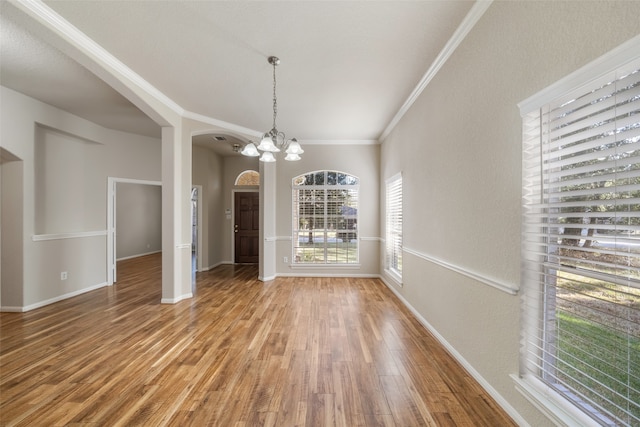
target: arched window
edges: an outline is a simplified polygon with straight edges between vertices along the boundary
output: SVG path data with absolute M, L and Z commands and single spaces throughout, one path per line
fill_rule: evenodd
M 307 173 L 296 177 L 292 180 L 293 196 L 293 264 L 358 264 L 358 206 L 359 178 L 342 172 L 325 170 Z
M 258 172 L 253 170 L 248 170 L 243 172 L 238 175 L 235 181 L 235 186 L 259 186 L 260 182 L 260 176 Z

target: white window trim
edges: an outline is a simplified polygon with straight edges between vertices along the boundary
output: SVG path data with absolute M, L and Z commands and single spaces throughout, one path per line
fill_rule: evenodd
M 638 58 L 638 53 L 640 50 L 640 35 L 638 35 L 588 64 L 551 85 L 532 96 L 518 103 L 518 106 L 522 117 L 557 98 L 558 94 L 570 92 L 577 89 L 586 82 L 599 78 L 629 63 Z
M 551 102 L 560 95 L 579 89 L 586 82 L 590 82 L 616 70 L 640 58 L 640 35 L 638 35 L 588 64 L 518 104 L 523 119 L 530 113 Z M 559 425 L 578 426 L 598 426 L 598 423 L 575 405 L 538 379 L 528 374 L 511 375 L 517 389 L 521 394 L 555 423 Z M 528 360 L 522 359 L 520 365 L 529 364 Z
M 361 239 L 358 231 L 356 252 L 357 250 L 357 262 L 351 263 L 325 263 L 295 262 L 295 245 L 293 237 L 295 228 L 292 228 L 292 234 L 291 239 L 292 243 L 291 247 L 292 253 L 289 265 L 290 269 L 328 269 L 335 268 L 340 269 L 344 268 L 351 269 L 361 269 L 360 256 Z M 356 223 L 359 223 L 360 195 L 360 177 L 347 172 L 330 169 L 324 169 L 320 170 L 305 172 L 293 178 L 294 180 L 298 177 L 313 173 L 322 172 L 335 172 L 344 174 L 356 178 L 359 184 L 351 185 L 331 185 L 327 184 L 319 185 L 292 185 L 292 215 L 295 211 L 295 204 L 293 201 L 293 192 L 298 190 L 311 188 L 325 190 L 333 190 L 341 188 L 348 188 L 357 190 L 358 196 L 358 212 L 356 218 Z M 294 221 L 292 221 L 292 226 L 294 225 Z
M 384 261 L 384 272 L 395 282 L 400 286 L 403 286 L 403 280 L 402 273 L 403 272 L 391 267 L 389 261 L 390 256 L 388 249 L 389 238 L 388 221 L 388 198 L 389 185 L 403 178 L 401 171 L 388 178 L 385 182 L 385 241 L 384 252 L 385 256 Z M 404 241 L 400 249 L 400 254 L 403 258 L 404 246 Z M 401 234 L 405 233 L 403 230 Z
M 584 427 L 599 426 L 599 424 L 592 418 L 554 390 L 535 377 L 530 375 L 519 376 L 515 375 L 510 375 L 515 384 L 516 389 L 531 403 L 535 406 L 557 425 L 561 426 Z

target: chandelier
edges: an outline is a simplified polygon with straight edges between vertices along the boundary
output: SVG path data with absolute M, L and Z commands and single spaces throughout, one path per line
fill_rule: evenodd
M 263 134 L 261 141 L 257 147 L 254 142 L 250 142 L 242 149 L 241 154 L 253 157 L 260 156 L 260 161 L 267 162 L 275 162 L 276 160 L 273 153 L 284 151 L 286 154 L 285 160 L 292 161 L 296 161 L 301 159 L 300 154 L 305 153 L 295 138 L 287 140 L 284 132 L 279 132 L 276 125 L 277 111 L 276 78 L 276 67 L 280 62 L 279 58 L 270 55 L 268 62 L 273 65 L 273 126 L 271 130 Z

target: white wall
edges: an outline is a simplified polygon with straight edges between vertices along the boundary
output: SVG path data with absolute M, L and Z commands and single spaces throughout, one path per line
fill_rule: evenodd
M 32 238 L 43 230 L 64 234 L 72 232 L 102 232 L 106 231 L 107 189 L 107 176 L 156 181 L 161 179 L 161 147 L 160 140 L 107 129 L 1 86 L 2 111 L 0 135 L 3 147 L 23 160 L 23 226 L 22 231 L 24 263 L 21 306 L 9 306 L 3 301 L 3 309 L 29 309 L 71 295 L 104 285 L 106 281 L 106 235 L 95 235 L 84 237 L 37 241 Z M 100 147 L 99 155 L 92 154 L 82 160 L 83 164 L 79 165 L 77 160 L 68 164 L 77 179 L 85 180 L 88 186 L 76 191 L 72 207 L 83 211 L 81 218 L 75 216 L 77 212 L 68 212 L 73 221 L 55 221 L 56 225 L 36 231 L 36 217 L 43 217 L 43 212 L 36 212 L 36 197 L 43 196 L 36 193 L 36 146 L 39 136 L 35 129 L 49 129 L 67 146 L 77 144 L 77 140 L 90 141 Z M 64 198 L 65 184 L 59 180 L 54 186 L 45 190 L 48 198 L 50 190 L 54 198 Z M 68 272 L 68 279 L 63 281 L 59 277 L 62 271 Z M 64 214 L 64 205 L 56 207 L 57 215 Z
M 161 207 L 162 203 L 161 186 L 131 183 L 119 182 L 116 187 L 116 259 L 122 259 L 162 251 L 162 234 Z
M 349 276 L 374 276 L 380 273 L 379 264 L 379 185 L 380 145 L 311 145 L 303 145 L 305 152 L 300 161 L 290 162 L 279 159 L 276 164 L 276 234 L 278 238 L 275 257 L 277 275 L 333 275 L 337 274 Z M 308 172 L 319 170 L 337 170 L 360 178 L 358 230 L 360 239 L 359 268 L 340 268 L 339 272 L 332 268 L 292 268 L 289 263 L 284 263 L 282 258 L 287 257 L 290 262 L 292 255 L 292 241 L 283 238 L 292 237 L 292 178 Z
M 381 206 L 384 206 L 384 180 L 399 172 L 403 173 L 404 199 L 404 246 L 414 253 L 404 253 L 403 276 L 404 286 L 395 289 L 503 401 L 531 425 L 543 426 L 552 424 L 515 390 L 509 375 L 518 372 L 520 302 L 518 297 L 429 261 L 431 257 L 449 263 L 459 269 L 517 289 L 520 281 L 521 152 L 521 122 L 517 103 L 627 40 L 640 32 L 640 2 L 507 2 L 495 1 L 382 145 L 381 164 Z

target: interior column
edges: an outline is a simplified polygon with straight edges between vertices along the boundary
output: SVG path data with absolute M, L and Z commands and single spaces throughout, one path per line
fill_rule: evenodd
M 260 243 L 259 264 L 259 280 L 266 281 L 275 279 L 276 275 L 276 163 L 269 163 L 260 162 L 260 226 L 259 239 Z
M 192 297 L 191 288 L 191 246 L 190 223 L 191 152 L 191 142 L 182 145 L 181 134 L 181 129 L 176 127 L 162 127 L 162 298 L 161 303 L 175 303 L 183 299 Z

